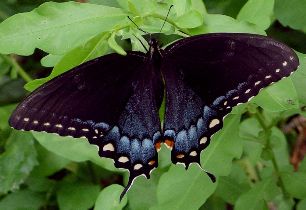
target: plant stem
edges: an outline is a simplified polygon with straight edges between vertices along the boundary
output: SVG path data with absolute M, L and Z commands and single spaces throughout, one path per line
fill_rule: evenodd
M 18 63 L 15 59 L 11 56 L 0 54 L 3 59 L 14 67 L 17 71 L 20 76 L 27 82 L 33 81 L 32 80 L 32 79 L 26 72 Z
M 49 188 L 47 192 L 46 193 L 46 198 L 43 206 L 41 207 L 45 210 L 49 209 L 48 208 L 49 203 L 51 198 L 54 193 L 56 187 L 54 183 L 53 186 Z
M 270 133 L 271 133 L 271 127 L 272 129 L 273 125 L 266 125 L 264 117 L 260 112 L 259 109 L 254 115 L 264 130 L 265 135 L 264 136 L 266 144 L 265 147 L 269 149 L 271 152 L 271 160 L 278 179 L 279 180 L 279 184 L 285 198 L 290 198 L 290 196 L 287 192 L 283 181 L 280 175 L 280 171 L 274 154 L 271 143 L 270 139 L 270 135 L 266 135 Z
M 241 159 L 236 162 L 244 169 L 244 170 L 249 179 L 250 186 L 251 185 L 255 185 L 253 184 L 261 180 L 260 176 L 257 170 L 256 169 L 247 157 L 245 157 Z

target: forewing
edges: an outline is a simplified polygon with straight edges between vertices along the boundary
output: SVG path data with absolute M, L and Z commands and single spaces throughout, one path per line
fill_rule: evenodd
M 132 178 L 142 174 L 149 176 L 149 172 L 157 165 L 157 153 L 154 146 L 154 141 L 160 137 L 160 122 L 158 116 L 158 111 L 163 93 L 161 78 L 154 74 L 144 54 L 131 52 L 126 56 L 115 54 L 106 55 L 75 68 L 49 81 L 30 94 L 15 110 L 10 119 L 10 125 L 17 129 L 40 131 L 55 133 L 63 136 L 86 137 L 90 143 L 98 145 L 100 156 L 108 157 L 115 160 L 115 166 L 128 169 Z
M 166 109 L 164 127 L 165 130 L 164 134 L 167 144 L 173 146 L 172 155 L 172 162 L 184 162 L 187 166 L 192 162 L 199 162 L 199 153 L 209 144 L 211 135 L 222 128 L 222 121 L 225 115 L 231 111 L 232 107 L 240 103 L 244 103 L 257 94 L 263 88 L 270 84 L 290 75 L 293 71 L 297 69 L 299 63 L 297 55 L 287 46 L 270 38 L 258 35 L 246 34 L 235 34 L 222 33 L 218 34 L 213 34 L 201 35 L 183 39 L 176 42 L 165 49 L 164 63 L 162 69 L 166 86 Z

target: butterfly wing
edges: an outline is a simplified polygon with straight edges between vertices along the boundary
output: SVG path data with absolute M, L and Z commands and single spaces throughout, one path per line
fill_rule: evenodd
M 158 109 L 161 103 L 163 94 L 163 87 L 161 78 L 155 74 L 145 55 L 141 53 L 131 52 L 126 56 L 115 54 L 106 55 L 75 68 L 47 82 L 32 93 L 16 108 L 9 121 L 11 126 L 17 129 L 40 131 L 55 133 L 63 136 L 86 137 L 90 143 L 98 145 L 100 156 L 108 157 L 115 160 L 115 166 L 128 169 L 132 179 L 141 174 L 148 176 L 150 171 L 157 166 L 157 153 L 153 143 L 160 137 L 160 121 L 158 115 Z
M 166 109 L 164 127 L 164 133 L 166 144 L 173 146 L 172 155 L 172 162 L 181 162 L 188 166 L 192 162 L 199 162 L 199 156 L 201 151 L 209 144 L 210 138 L 215 132 L 222 128 L 222 121 L 225 115 L 231 111 L 232 107 L 240 103 L 246 102 L 252 97 L 258 94 L 259 91 L 270 84 L 290 75 L 293 71 L 297 69 L 299 63 L 297 55 L 287 46 L 270 38 L 264 36 L 248 34 L 236 34 L 219 33 L 213 34 L 201 35 L 183 39 L 176 42 L 165 49 L 164 63 L 162 69 L 165 81 L 166 89 Z

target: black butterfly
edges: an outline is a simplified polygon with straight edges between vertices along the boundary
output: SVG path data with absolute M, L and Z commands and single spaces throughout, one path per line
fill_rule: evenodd
M 238 104 L 246 102 L 262 89 L 270 84 L 290 75 L 299 65 L 298 58 L 294 51 L 285 45 L 270 38 L 258 35 L 246 34 L 215 33 L 185 38 L 175 42 L 162 50 L 154 38 L 149 41 L 150 48 L 146 54 L 139 52 L 128 52 L 126 56 L 115 54 L 106 55 L 81 65 L 51 80 L 37 89 L 20 104 L 10 118 L 10 125 L 17 129 L 41 131 L 56 133 L 63 136 L 86 137 L 90 143 L 98 145 L 100 156 L 114 159 L 116 167 L 128 169 L 130 173 L 129 183 L 122 195 L 127 191 L 135 177 L 144 174 L 148 179 L 152 170 L 158 166 L 158 152 L 161 142 L 172 148 L 171 159 L 173 163 L 184 163 L 187 168 L 191 162 L 200 162 L 200 152 L 208 146 L 211 136 L 222 127 L 223 118 Z M 165 119 L 162 127 L 158 114 L 164 95 L 166 102 Z

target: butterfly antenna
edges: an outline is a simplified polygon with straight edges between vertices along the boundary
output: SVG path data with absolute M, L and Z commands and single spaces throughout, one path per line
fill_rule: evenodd
M 127 16 L 130 21 L 137 27 L 137 29 L 145 33 L 145 34 L 149 34 L 150 36 L 150 40 L 151 38 L 151 34 L 146 31 L 145 31 L 138 26 L 129 16 Z M 138 37 L 134 35 L 137 40 L 138 38 L 138 40 L 147 52 L 149 51 L 145 45 L 143 43 Z
M 145 33 L 146 34 L 150 34 L 146 31 L 145 31 L 138 26 L 129 16 L 127 16 L 130 21 L 137 27 L 137 29 Z
M 129 177 L 129 180 L 127 185 L 124 189 L 120 196 L 120 202 L 121 202 L 123 198 L 130 188 L 133 183 L 134 178 Z
M 171 5 L 167 13 L 166 17 L 160 30 L 160 32 L 161 32 L 168 18 L 170 11 L 173 6 L 174 5 Z
M 145 46 L 141 40 L 141 39 L 134 35 L 135 38 L 140 42 L 144 49 L 148 52 L 149 51 L 146 46 Z

